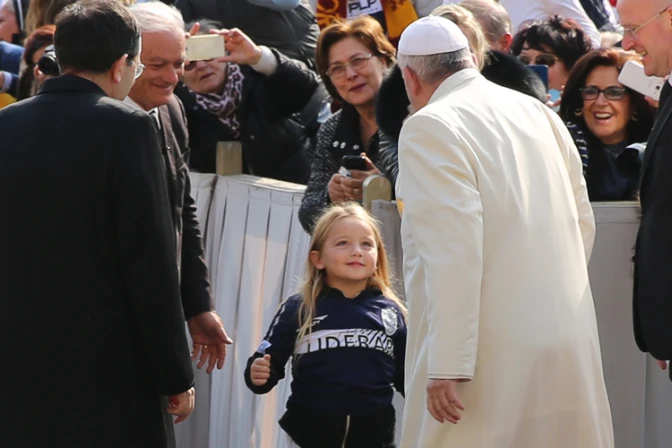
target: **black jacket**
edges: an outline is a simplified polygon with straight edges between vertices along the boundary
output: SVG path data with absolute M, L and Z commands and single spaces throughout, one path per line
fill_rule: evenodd
M 148 114 L 107 96 L 96 84 L 77 76 L 65 75 L 47 81 L 38 95 L 0 110 L 0 187 L 7 193 L 4 198 L 5 213 L 0 221 L 0 356 L 4 363 L 0 371 L 0 381 L 7 385 L 0 411 L 0 447 L 32 447 L 165 448 L 171 436 L 172 423 L 164 427 L 166 401 L 162 397 L 184 392 L 193 385 L 194 378 L 186 336 L 175 258 L 175 239 L 156 130 Z
M 410 103 L 406 94 L 401 71 L 397 65 L 390 72 L 382 84 L 377 99 L 376 111 L 378 124 L 382 135 L 380 144 L 379 157 L 379 168 L 394 185 L 398 174 L 398 142 L 403 123 L 407 116 Z M 511 55 L 495 51 L 490 51 L 487 56 L 487 63 L 481 72 L 486 79 L 497 84 L 521 92 L 546 103 L 546 92 L 543 83 L 535 73 L 530 70 L 515 57 Z
M 289 11 L 275 11 L 271 9 L 254 5 L 245 0 L 175 0 L 175 5 L 181 12 L 186 22 L 202 19 L 208 19 L 220 21 L 226 29 L 238 28 L 250 37 L 256 44 L 276 48 L 288 57 L 302 61 L 311 69 L 315 69 L 316 65 L 314 60 L 317 42 L 320 32 L 315 16 L 305 3 Z
M 386 448 L 392 446 L 394 439 L 393 385 L 402 395 L 404 388 L 404 366 L 407 330 L 403 311 L 376 288 L 367 289 L 351 300 L 336 289 L 326 288 L 318 297 L 310 334 L 296 347 L 300 306 L 303 300 L 300 295 L 291 296 L 278 310 L 263 341 L 255 353 L 249 358 L 244 375 L 247 387 L 257 394 L 268 393 L 285 375 L 285 364 L 292 359 L 292 393 L 287 402 L 287 411 L 280 421 L 281 426 L 301 448 L 339 448 L 343 446 L 355 448 Z M 250 369 L 254 360 L 265 355 L 271 355 L 271 376 L 264 386 L 255 386 L 250 379 Z
M 177 97 L 173 96 L 168 104 L 158 108 L 163 157 L 166 174 L 167 187 L 177 242 L 177 258 L 180 271 L 180 287 L 184 313 L 186 319 L 213 309 L 211 292 L 200 229 L 195 202 L 191 194 L 191 189 L 188 166 L 189 148 L 189 138 L 185 112 L 182 104 Z
M 266 76 L 247 66 L 241 66 L 244 76 L 242 98 L 238 113 L 244 160 L 254 175 L 303 184 L 307 182 L 310 170 L 312 141 L 309 134 L 317 132 L 310 129 L 315 124 L 321 101 L 316 104 L 313 117 L 307 118 L 300 114 L 311 100 L 320 86 L 316 73 L 306 67 L 302 62 L 291 59 L 273 50 L 278 62 L 277 70 L 270 76 Z M 228 130 L 215 115 L 208 112 L 198 105 L 194 96 L 185 85 L 179 84 L 175 92 L 184 105 L 188 122 L 190 141 L 190 168 L 199 172 L 215 173 L 215 150 L 218 141 L 233 140 Z
M 321 127 L 317 135 L 317 141 L 307 186 L 298 214 L 300 222 L 306 232 L 311 233 L 316 222 L 324 211 L 331 203 L 327 187 L 332 176 L 337 173 L 341 165 L 342 157 L 346 155 L 359 156 L 364 150 L 364 146 L 361 140 L 359 115 L 355 108 L 348 104 L 344 104 L 341 110 L 332 115 Z M 372 137 L 368 143 L 367 155 L 374 165 L 383 172 L 378 160 L 381 134 L 379 130 Z
M 660 105 L 655 124 L 648 142 L 641 170 L 642 178 L 640 189 L 640 197 L 642 216 L 636 243 L 633 306 L 634 329 L 635 339 L 640 350 L 650 353 L 654 358 L 661 360 L 672 360 L 672 302 L 669 295 L 672 290 L 672 231 L 672 176 L 672 153 L 670 147 L 672 140 L 672 102 L 670 85 L 666 82 L 662 92 Z

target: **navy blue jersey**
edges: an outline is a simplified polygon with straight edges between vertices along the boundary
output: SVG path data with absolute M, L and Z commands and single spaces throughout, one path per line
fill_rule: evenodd
M 299 295 L 291 296 L 277 312 L 264 339 L 255 353 L 248 361 L 245 377 L 247 386 L 257 394 L 268 393 L 285 375 L 285 364 L 292 358 L 292 392 L 287 404 L 288 409 L 293 405 L 328 412 L 350 414 L 360 414 L 369 413 L 391 405 L 394 387 L 403 394 L 406 329 L 405 320 L 399 306 L 389 299 L 383 296 L 380 290 L 372 288 L 364 291 L 353 299 L 346 298 L 338 289 L 327 289 L 318 297 L 311 332 L 297 345 L 299 308 L 303 298 Z M 254 386 L 250 379 L 250 367 L 253 361 L 265 354 L 271 355 L 271 376 L 264 386 Z

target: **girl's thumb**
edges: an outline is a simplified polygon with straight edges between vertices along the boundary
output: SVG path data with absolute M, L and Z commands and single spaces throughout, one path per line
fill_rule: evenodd
M 265 360 L 269 362 L 271 361 L 271 355 L 267 354 L 265 354 L 263 358 Z

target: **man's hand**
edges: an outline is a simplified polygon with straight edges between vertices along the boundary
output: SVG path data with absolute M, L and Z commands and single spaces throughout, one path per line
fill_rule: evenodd
M 177 419 L 173 422 L 176 424 L 180 423 L 186 420 L 194 409 L 195 403 L 195 390 L 192 386 L 192 388 L 181 394 L 169 397 L 169 403 L 167 411 L 171 414 L 177 416 Z
M 434 419 L 441 423 L 448 421 L 456 425 L 461 418 L 461 411 L 464 411 L 465 409 L 460 400 L 456 388 L 459 380 L 446 380 L 430 379 L 427 388 L 427 402 L 428 410 Z
M 208 311 L 195 316 L 188 320 L 188 326 L 193 342 L 192 361 L 200 357 L 197 368 L 200 369 L 208 362 L 207 374 L 211 374 L 214 369 L 215 365 L 221 370 L 224 364 L 227 349 L 226 345 L 234 343 L 226 334 L 221 318 L 213 311 Z
M 662 370 L 667 370 L 668 366 L 668 361 L 666 361 L 656 360 L 657 363 Z
M 250 371 L 250 376 L 252 383 L 256 386 L 262 386 L 267 383 L 268 379 L 270 378 L 271 356 L 267 354 L 260 358 L 255 359 L 251 366 Z

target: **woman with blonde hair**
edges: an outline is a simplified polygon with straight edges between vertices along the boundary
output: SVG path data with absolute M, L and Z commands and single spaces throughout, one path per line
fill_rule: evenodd
M 476 59 L 476 63 L 479 70 L 483 69 L 487 61 L 488 42 L 484 32 L 480 24 L 475 17 L 472 12 L 461 6 L 456 4 L 447 4 L 438 7 L 432 11 L 431 15 L 445 18 L 454 22 L 467 37 L 471 51 Z
M 345 447 L 394 448 L 395 411 L 392 405 L 393 387 L 403 394 L 406 335 L 406 309 L 394 293 L 390 283 L 388 262 L 380 231 L 374 218 L 357 203 L 332 206 L 318 221 L 313 232 L 302 293 L 293 296 L 284 302 L 275 316 L 265 338 L 249 360 L 245 372 L 246 385 L 256 394 L 266 394 L 283 378 L 287 361 L 293 356 L 291 393 L 280 426 L 300 448 L 338 448 Z

